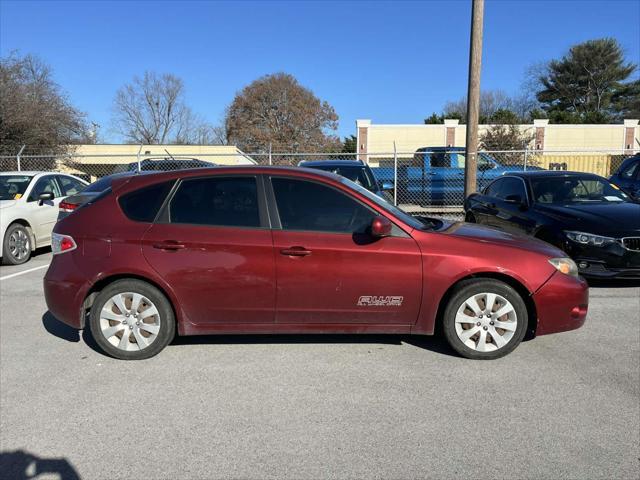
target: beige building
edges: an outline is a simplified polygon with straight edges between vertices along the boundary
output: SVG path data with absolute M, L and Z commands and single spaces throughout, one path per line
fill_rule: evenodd
M 85 144 L 73 146 L 71 155 L 59 160 L 65 170 L 84 173 L 92 176 L 101 176 L 112 172 L 119 166 L 132 163 L 138 160 L 165 158 L 172 156 L 178 161 L 188 158 L 195 158 L 216 164 L 223 165 L 255 164 L 255 161 L 234 146 L 208 145 L 148 145 L 118 144 Z
M 640 128 L 638 119 L 629 119 L 622 124 L 604 125 L 565 125 L 549 124 L 547 120 L 535 120 L 531 125 L 520 125 L 521 130 L 528 130 L 534 139 L 528 147 L 532 150 L 543 150 L 545 154 L 556 154 L 560 152 L 585 153 L 630 153 L 640 150 Z M 466 127 L 455 120 L 447 120 L 442 125 L 411 124 L 375 124 L 370 120 L 356 120 L 358 151 L 361 159 L 375 162 L 375 158 L 388 157 L 396 149 L 400 158 L 410 157 L 418 148 L 427 147 L 455 146 L 461 147 L 465 146 Z M 479 125 L 480 134 L 488 129 L 491 125 Z

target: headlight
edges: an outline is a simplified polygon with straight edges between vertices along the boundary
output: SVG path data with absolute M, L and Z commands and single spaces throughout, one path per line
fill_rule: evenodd
M 616 241 L 614 238 L 596 235 L 588 233 L 576 231 L 565 231 L 566 236 L 571 240 L 577 243 L 585 245 L 596 246 L 600 247 Z
M 578 268 L 576 264 L 572 259 L 568 258 L 553 258 L 548 260 L 550 264 L 554 266 L 557 270 L 564 274 L 572 276 L 578 276 Z

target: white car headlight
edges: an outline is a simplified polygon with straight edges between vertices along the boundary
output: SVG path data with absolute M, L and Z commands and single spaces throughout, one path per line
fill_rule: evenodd
M 578 268 L 576 264 L 572 259 L 563 257 L 561 258 L 555 258 L 549 259 L 549 263 L 555 267 L 559 271 L 564 274 L 577 277 L 578 275 Z
M 565 235 L 572 241 L 580 244 L 600 247 L 608 244 L 616 242 L 616 238 L 607 237 L 583 232 L 575 231 L 565 231 Z

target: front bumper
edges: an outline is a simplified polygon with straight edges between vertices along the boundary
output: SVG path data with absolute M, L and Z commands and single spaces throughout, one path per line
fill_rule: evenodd
M 570 276 L 557 272 L 532 296 L 537 309 L 538 322 L 535 335 L 542 335 L 572 330 L 579 328 L 584 324 L 587 315 L 589 294 L 588 285 L 584 279 Z
M 588 278 L 615 279 L 640 279 L 640 251 L 630 250 L 624 247 L 621 243 L 615 242 L 602 247 L 598 247 L 578 244 L 574 242 L 567 241 L 564 249 L 578 265 L 580 274 Z

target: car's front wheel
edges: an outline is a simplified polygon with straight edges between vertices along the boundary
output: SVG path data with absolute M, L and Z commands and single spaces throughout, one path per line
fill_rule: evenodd
M 110 284 L 99 293 L 92 306 L 90 314 L 89 327 L 94 340 L 105 353 L 116 358 L 126 360 L 137 360 L 149 358 L 159 353 L 172 340 L 175 330 L 175 321 L 173 311 L 167 297 L 155 287 L 145 282 L 135 279 L 123 279 Z
M 32 252 L 31 236 L 27 227 L 18 223 L 14 223 L 6 230 L 3 243 L 2 254 L 2 263 L 9 265 L 18 265 L 24 263 L 29 260 Z
M 515 349 L 525 336 L 528 320 L 527 308 L 520 294 L 508 284 L 494 279 L 471 279 L 463 282 L 458 286 L 447 304 L 443 318 L 443 331 L 448 342 L 454 350 L 464 357 L 472 359 L 494 359 L 502 357 Z

